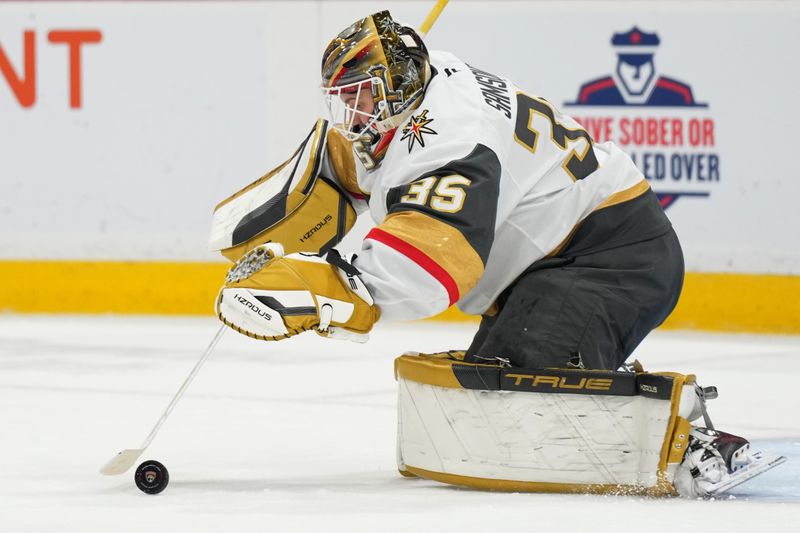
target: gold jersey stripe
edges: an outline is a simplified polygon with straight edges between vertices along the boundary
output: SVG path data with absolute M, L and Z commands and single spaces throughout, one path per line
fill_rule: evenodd
M 600 204 L 593 209 L 592 213 L 596 212 L 604 208 L 623 203 L 634 199 L 647 192 L 650 188 L 649 184 L 646 180 L 642 180 L 633 186 L 613 194 Z M 546 256 L 553 257 L 559 254 L 570 241 L 585 219 L 584 219 L 575 224 L 566 237 Z
M 595 212 L 605 208 L 632 200 L 647 192 L 650 188 L 649 183 L 644 179 L 631 187 L 613 194 L 600 204 L 592 211 Z
M 461 232 L 454 227 L 441 221 L 417 211 L 401 211 L 387 216 L 378 228 L 410 244 L 421 251 L 450 275 L 458 287 L 459 295 L 463 296 L 476 285 L 484 270 L 484 266 L 480 257 Z

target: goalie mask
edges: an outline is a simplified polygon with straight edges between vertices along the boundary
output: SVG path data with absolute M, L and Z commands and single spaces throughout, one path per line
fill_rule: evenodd
M 398 126 L 403 123 L 420 104 L 431 73 L 427 49 L 419 36 L 412 28 L 394 21 L 388 11 L 382 11 L 355 22 L 330 42 L 322 57 L 322 88 L 332 123 L 353 145 L 354 151 L 367 169 L 372 170 L 379 164 Z

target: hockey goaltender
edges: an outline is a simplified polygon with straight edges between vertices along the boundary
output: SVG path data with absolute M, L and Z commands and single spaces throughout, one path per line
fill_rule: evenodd
M 332 40 L 322 55 L 322 91 L 331 116 L 320 120 L 288 161 L 216 206 L 210 244 L 234 262 L 216 302 L 218 317 L 234 330 L 256 339 L 278 340 L 311 330 L 325 337 L 364 341 L 376 321 L 428 318 L 455 304 L 466 313 L 483 316 L 477 333 L 466 351 L 399 356 L 395 370 L 399 385 L 398 467 L 402 474 L 490 490 L 631 493 L 696 497 L 720 493 L 784 461 L 755 452 L 746 439 L 713 429 L 704 401 L 717 395 L 713 387 L 700 388 L 692 375 L 644 372 L 640 365 L 626 365 L 626 359 L 647 334 L 665 320 L 678 301 L 685 271 L 679 242 L 649 185 L 629 157 L 611 142 L 597 144 L 579 124 L 543 98 L 523 91 L 507 78 L 478 69 L 445 52 L 429 52 L 418 34 L 383 11 L 356 21 Z M 334 247 L 364 211 L 376 222 L 357 254 L 341 255 Z

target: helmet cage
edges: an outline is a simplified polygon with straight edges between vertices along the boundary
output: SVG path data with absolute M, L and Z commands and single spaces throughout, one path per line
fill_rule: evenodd
M 384 133 L 397 126 L 392 123 L 387 123 L 387 120 L 400 114 L 416 101 L 423 91 L 418 91 L 409 98 L 404 100 L 402 91 L 392 89 L 390 79 L 386 76 L 387 70 L 384 65 L 374 65 L 369 70 L 370 77 L 353 82 L 328 88 L 322 87 L 323 95 L 332 125 L 348 139 L 355 142 L 365 130 L 372 128 L 380 133 Z M 362 99 L 362 93 L 368 89 L 371 93 L 373 108 L 372 112 L 367 112 L 357 107 Z M 355 116 L 360 116 L 367 119 L 360 124 L 355 124 Z
M 321 88 L 331 124 L 350 141 L 354 141 L 361 137 L 363 131 L 374 127 L 375 123 L 382 119 L 388 109 L 388 105 L 383 91 L 376 89 L 382 84 L 380 78 L 372 77 L 367 79 L 328 88 Z M 369 90 L 369 98 L 373 103 L 372 111 L 362 110 L 364 95 Z
M 381 11 L 355 22 L 331 41 L 323 54 L 322 63 L 322 91 L 332 126 L 354 145 L 354 150 L 362 161 L 369 160 L 368 170 L 380 164 L 396 128 L 406 121 L 420 103 L 431 76 L 431 69 L 426 47 L 413 28 L 394 21 L 388 11 Z M 367 89 L 373 104 L 370 110 Z

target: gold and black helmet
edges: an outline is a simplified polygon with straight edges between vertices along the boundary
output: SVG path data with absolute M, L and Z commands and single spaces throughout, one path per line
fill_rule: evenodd
M 371 146 L 372 155 L 377 156 L 375 148 L 389 143 L 384 137 L 405 121 L 420 103 L 431 74 L 428 52 L 422 40 L 413 28 L 393 20 L 388 11 L 382 11 L 356 21 L 331 41 L 323 53 L 321 69 L 322 87 L 334 126 L 351 141 L 359 141 Z

